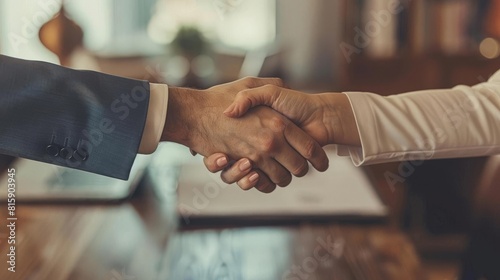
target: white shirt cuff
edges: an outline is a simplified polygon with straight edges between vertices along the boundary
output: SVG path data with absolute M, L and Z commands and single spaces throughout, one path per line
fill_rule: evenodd
M 166 120 L 168 104 L 168 86 L 164 84 L 156 84 L 150 83 L 150 98 L 146 122 L 139 149 L 139 154 L 152 154 L 158 147 Z

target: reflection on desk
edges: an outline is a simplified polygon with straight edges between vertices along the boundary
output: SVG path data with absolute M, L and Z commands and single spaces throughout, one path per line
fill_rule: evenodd
M 278 279 L 307 279 L 337 279 L 341 280 L 362 279 L 400 280 L 425 279 L 412 244 L 401 232 L 383 224 L 362 225 L 333 223 L 256 227 L 178 229 L 174 191 L 168 196 L 157 196 L 149 181 L 145 181 L 129 202 L 113 205 L 83 204 L 59 205 L 17 205 L 16 252 L 16 273 L 7 271 L 7 254 L 9 246 L 6 242 L 6 226 L 2 227 L 0 238 L 0 279 L 73 280 L 137 280 L 160 279 L 184 280 L 223 279 L 255 280 Z M 1 210 L 0 219 L 6 221 L 6 210 Z
M 246 228 L 238 229 L 184 231 L 172 235 L 159 279 L 246 279 L 265 280 L 284 279 L 288 280 L 309 279 L 341 280 L 354 279 L 425 279 L 419 270 L 419 262 L 411 245 L 400 233 L 376 226 L 304 225 L 297 227 Z

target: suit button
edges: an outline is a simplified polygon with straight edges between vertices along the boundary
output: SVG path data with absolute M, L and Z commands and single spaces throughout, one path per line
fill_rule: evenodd
M 87 151 L 84 149 L 78 149 L 74 151 L 73 156 L 76 160 L 83 161 L 87 160 L 89 155 Z
M 74 151 L 73 150 L 71 147 L 65 146 L 67 147 L 62 148 L 59 153 L 60 156 L 65 159 L 71 159 L 73 156 Z
M 47 154 L 51 155 L 52 156 L 56 157 L 58 156 L 60 152 L 60 148 L 57 145 L 51 144 L 47 146 L 46 149 Z

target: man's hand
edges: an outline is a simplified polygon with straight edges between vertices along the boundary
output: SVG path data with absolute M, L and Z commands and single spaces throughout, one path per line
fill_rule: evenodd
M 265 181 L 268 175 L 270 180 L 265 184 L 257 184 L 259 190 L 266 192 L 274 190 L 276 184 L 282 186 L 288 185 L 291 180 L 290 172 L 297 176 L 305 175 L 308 169 L 307 159 L 317 169 L 323 171 L 327 169 L 328 161 L 326 154 L 318 143 L 282 115 L 268 108 L 263 107 L 251 109 L 248 114 L 238 119 L 230 118 L 223 114 L 224 109 L 228 107 L 234 99 L 234 92 L 242 86 L 237 82 L 204 90 L 195 90 L 179 88 L 170 88 L 168 110 L 168 114 L 162 140 L 180 143 L 203 155 L 211 155 L 215 153 L 223 153 L 227 155 L 227 159 L 215 160 L 221 162 L 245 158 L 249 160 L 250 166 L 254 166 L 259 169 L 249 174 L 248 179 L 255 183 L 255 177 Z

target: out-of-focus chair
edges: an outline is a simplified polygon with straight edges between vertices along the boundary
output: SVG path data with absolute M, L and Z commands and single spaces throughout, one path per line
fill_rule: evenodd
M 470 235 L 470 239 L 465 257 L 461 279 L 465 280 L 474 279 L 488 280 L 493 279 L 500 279 L 500 155 L 489 158 L 484 168 L 480 179 L 478 183 L 476 195 L 474 203 L 475 207 L 473 222 Z

